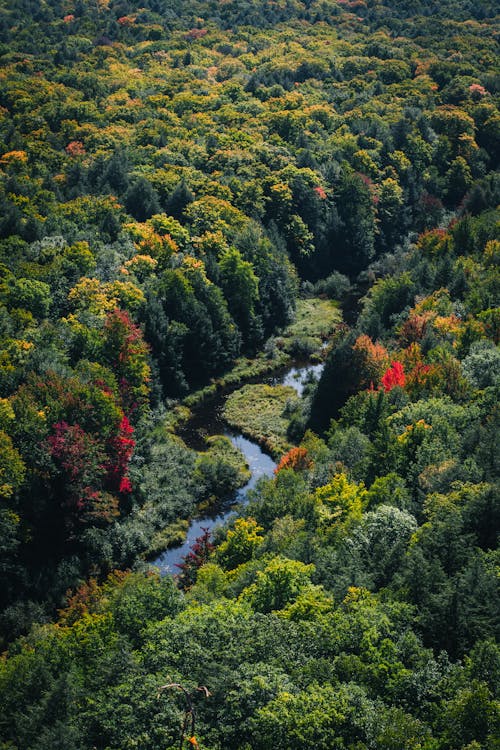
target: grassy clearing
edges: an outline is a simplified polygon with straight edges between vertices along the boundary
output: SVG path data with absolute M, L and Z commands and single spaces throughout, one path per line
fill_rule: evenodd
M 308 356 L 318 353 L 321 348 L 322 342 L 331 336 L 336 326 L 341 320 L 341 313 L 338 303 L 327 299 L 311 298 L 297 300 L 296 320 L 286 328 L 279 340 L 283 342 L 283 349 L 293 356 L 304 354 Z
M 250 384 L 230 394 L 227 399 L 224 409 L 224 417 L 229 424 L 234 427 L 269 451 L 277 459 L 292 446 L 286 438 L 286 434 L 289 420 L 286 413 L 291 402 L 297 402 L 297 395 L 294 389 L 288 386 L 270 386 L 263 384 Z
M 286 336 L 293 336 L 303 335 L 325 339 L 333 333 L 335 327 L 341 320 L 341 313 L 338 302 L 327 299 L 315 298 L 297 300 L 296 319 L 286 330 Z

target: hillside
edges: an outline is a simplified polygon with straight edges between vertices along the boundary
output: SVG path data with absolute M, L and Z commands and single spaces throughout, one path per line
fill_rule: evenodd
M 140 6 L 128 0 L 2 1 L 0 11 L 0 638 L 5 654 L 0 662 L 1 750 L 157 750 L 199 746 L 204 750 L 496 750 L 500 731 L 498 693 L 500 678 L 498 568 L 500 149 L 498 10 L 493 0 L 430 2 L 355 0 L 208 1 L 148 0 Z M 232 497 L 250 473 L 230 439 L 211 434 L 202 451 L 181 438 L 191 416 L 231 392 L 219 415 L 272 451 L 279 461 L 275 476 L 258 482 L 247 505 L 223 528 L 199 541 L 176 578 L 159 576 L 146 560 L 184 537 L 189 518 Z M 268 385 L 272 374 L 309 359 L 326 362 L 318 383 L 307 383 L 300 399 L 290 387 Z

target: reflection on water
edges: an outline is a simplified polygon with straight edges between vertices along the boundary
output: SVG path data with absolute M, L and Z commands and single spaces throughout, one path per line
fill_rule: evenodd
M 320 363 L 300 366 L 290 368 L 285 374 L 277 378 L 272 384 L 280 384 L 293 387 L 297 392 L 299 396 L 302 396 L 306 385 L 310 382 L 312 377 L 317 380 L 319 377 L 324 367 L 324 362 Z
M 210 530 L 225 523 L 234 511 L 234 505 L 246 503 L 248 493 L 261 477 L 271 477 L 276 467 L 274 460 L 261 449 L 259 445 L 227 427 L 220 417 L 222 405 L 220 401 L 203 406 L 181 433 L 191 447 L 199 450 L 203 445 L 204 436 L 212 434 L 225 434 L 244 455 L 251 472 L 251 477 L 248 483 L 237 491 L 234 497 L 227 501 L 223 506 L 191 521 L 185 542 L 181 545 L 167 550 L 152 563 L 159 568 L 162 575 L 176 573 L 176 566 L 189 551 L 195 541 L 206 529 Z M 269 383 L 274 385 L 281 384 L 293 387 L 297 391 L 298 395 L 302 395 L 305 387 L 312 377 L 318 379 L 325 364 L 319 363 L 291 367 L 276 377 L 269 379 Z

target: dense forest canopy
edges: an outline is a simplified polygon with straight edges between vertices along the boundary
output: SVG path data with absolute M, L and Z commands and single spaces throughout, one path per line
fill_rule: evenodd
M 128 0 L 0 1 L 0 637 L 1 750 L 154 750 L 178 747 L 245 750 L 495 750 L 499 745 L 498 447 L 499 401 L 500 126 L 497 4 L 492 0 L 244 0 L 146 0 L 140 6 Z M 226 383 L 234 385 L 313 354 L 327 358 L 322 376 L 298 401 L 285 400 L 275 446 L 292 446 L 279 460 L 274 478 L 260 481 L 237 519 L 198 543 L 176 579 L 161 576 L 144 561 L 181 536 L 196 509 L 229 496 L 249 478 L 238 453 L 224 436 L 211 437 L 202 453 L 191 449 L 175 434 L 191 408 Z M 334 299 L 345 317 L 322 350 L 319 313 Z M 196 712 L 195 732 L 185 718 L 190 700 Z M 258 392 L 247 387 L 230 404 Z

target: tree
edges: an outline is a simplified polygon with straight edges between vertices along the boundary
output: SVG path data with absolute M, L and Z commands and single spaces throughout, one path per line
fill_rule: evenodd
M 251 262 L 254 272 L 258 279 L 258 296 L 255 301 L 255 310 L 262 323 L 265 335 L 269 335 L 277 328 L 282 328 L 291 322 L 293 314 L 297 292 L 297 282 L 296 273 L 286 254 L 269 241 L 257 224 L 252 223 L 241 232 L 235 240 L 235 244 L 245 260 Z
M 245 519 L 240 518 L 235 521 L 234 528 L 227 531 L 226 539 L 217 547 L 217 558 L 225 568 L 231 570 L 248 561 L 254 558 L 262 544 L 264 538 L 259 534 L 264 530 L 254 519 L 250 518 Z
M 5 501 L 14 498 L 24 479 L 26 468 L 19 453 L 15 448 L 9 435 L 0 430 L 0 498 Z
M 359 327 L 374 340 L 385 332 L 390 326 L 392 316 L 399 313 L 413 301 L 416 288 L 415 283 L 408 271 L 403 273 L 377 280 L 371 288 L 365 299 L 358 322 Z
M 382 344 L 373 342 L 369 336 L 362 334 L 356 340 L 353 346 L 354 350 L 362 355 L 362 361 L 360 361 L 360 366 L 362 370 L 362 379 L 361 383 L 366 387 L 371 387 L 379 381 L 385 367 L 388 365 L 389 355 L 386 349 Z
M 471 186 L 473 181 L 472 174 L 469 166 L 463 156 L 459 156 L 453 160 L 446 175 L 447 185 L 446 191 L 448 200 L 451 205 L 457 205 Z
M 460 690 L 456 696 L 445 703 L 443 715 L 441 720 L 443 727 L 446 746 L 451 747 L 460 745 L 464 747 L 466 742 L 468 747 L 475 746 L 479 747 L 483 745 L 488 746 L 493 742 L 500 723 L 500 713 L 497 703 L 485 684 L 474 680 L 470 685 Z
M 385 391 L 387 392 L 391 390 L 395 387 L 404 387 L 405 383 L 405 375 L 403 365 L 398 361 L 393 361 L 382 377 L 381 379 L 381 383 Z
M 378 242 L 382 250 L 393 250 L 396 243 L 401 240 L 403 230 L 405 226 L 405 212 L 403 191 L 398 181 L 392 178 L 387 178 L 381 183 L 377 208 L 377 216 L 379 220 L 379 233 Z
M 178 183 L 173 191 L 168 198 L 165 204 L 165 211 L 170 215 L 179 220 L 183 217 L 184 211 L 188 205 L 194 201 L 194 196 L 184 179 Z
M 275 474 L 276 474 L 285 469 L 292 469 L 295 471 L 302 471 L 310 468 L 313 462 L 306 448 L 300 447 L 295 447 L 290 449 L 287 453 L 282 456 L 278 465 L 275 470 Z
M 363 517 L 360 529 L 360 536 L 366 546 L 364 552 L 365 559 L 367 559 L 376 589 L 388 585 L 394 575 L 400 568 L 403 558 L 412 536 L 417 529 L 417 522 L 412 515 L 395 507 L 380 505 L 376 510 L 366 513 Z
M 182 558 L 182 562 L 177 565 L 179 569 L 178 579 L 181 586 L 186 589 L 195 583 L 198 569 L 207 563 L 214 548 L 211 538 L 211 534 L 209 530 L 205 528 L 200 536 L 196 539 L 188 553 Z
M 344 749 L 366 740 L 366 732 L 363 726 L 363 717 L 372 713 L 373 706 L 362 687 L 351 685 L 340 685 L 335 688 L 331 685 L 321 685 L 313 683 L 299 693 L 282 692 L 266 705 L 258 710 L 251 722 L 251 731 L 254 746 L 259 750 L 264 750 L 271 745 L 278 750 L 305 750 L 313 747 L 319 750 Z
M 293 603 L 302 591 L 311 585 L 310 577 L 314 569 L 314 565 L 306 565 L 302 562 L 276 557 L 262 570 L 257 572 L 256 581 L 242 593 L 243 600 L 249 601 L 255 610 L 266 613 L 282 609 L 287 605 Z
M 226 302 L 220 289 L 207 279 L 202 262 L 191 259 L 183 269 L 168 270 L 163 274 L 160 284 L 160 291 L 164 313 L 170 324 L 177 324 L 176 332 L 182 335 L 182 350 L 181 358 L 183 375 L 190 384 L 201 384 L 210 376 L 218 373 L 231 362 L 238 352 L 240 339 L 239 333 L 228 311 Z
M 360 174 L 343 173 L 335 192 L 335 203 L 339 218 L 339 224 L 330 239 L 331 247 L 331 268 L 335 268 L 351 277 L 356 275 L 367 266 L 374 255 L 375 229 L 375 210 L 370 190 Z
M 49 285 L 43 282 L 32 279 L 22 278 L 17 279 L 9 290 L 8 301 L 10 307 L 26 309 L 38 318 L 43 318 L 47 316 L 52 302 Z
M 467 380 L 476 388 L 483 388 L 496 385 L 499 379 L 500 363 L 500 351 L 490 341 L 482 340 L 472 344 L 468 354 L 464 359 L 461 364 L 462 371 Z
M 155 214 L 160 213 L 160 206 L 158 194 L 149 181 L 145 177 L 140 177 L 132 183 L 125 194 L 124 199 L 127 211 L 139 221 L 145 221 Z
M 330 420 L 336 417 L 340 409 L 345 403 L 349 396 L 357 392 L 361 384 L 363 376 L 362 367 L 364 357 L 360 351 L 354 347 L 355 341 L 354 334 L 344 333 L 333 347 L 328 357 L 316 390 L 313 397 L 309 425 L 314 431 L 324 431 L 329 425 Z
M 118 308 L 109 313 L 105 321 L 102 354 L 104 360 L 111 368 L 117 378 L 125 411 L 136 420 L 147 405 L 149 389 L 150 370 L 147 359 L 148 348 L 143 339 L 141 330 L 132 322 L 128 313 Z
M 258 289 L 259 281 L 250 262 L 243 260 L 240 252 L 234 248 L 229 248 L 220 256 L 219 264 L 221 279 L 221 287 L 227 301 L 229 311 L 241 331 L 244 346 L 253 349 L 260 343 L 262 333 L 259 329 L 259 322 L 256 316 L 255 307 L 259 296 Z
M 95 523 L 101 520 L 110 521 L 118 514 L 118 503 L 116 498 L 100 490 L 105 473 L 106 456 L 102 445 L 98 439 L 87 433 L 78 425 L 70 425 L 65 422 L 54 424 L 54 433 L 48 437 L 50 452 L 59 469 L 59 475 L 55 490 L 59 501 L 66 508 L 65 521 L 69 538 L 73 539 L 78 535 L 78 523 Z

